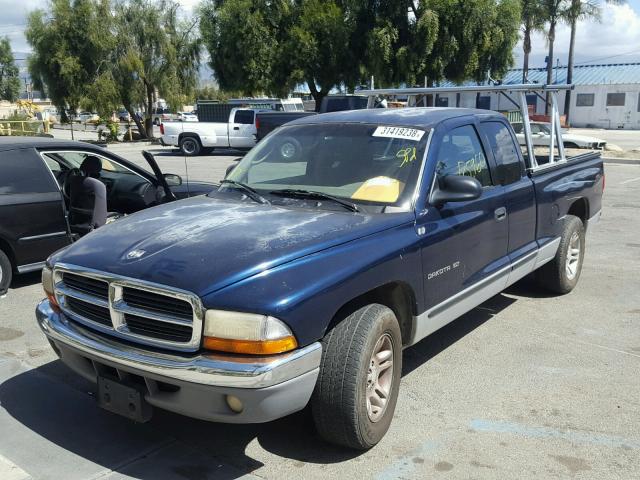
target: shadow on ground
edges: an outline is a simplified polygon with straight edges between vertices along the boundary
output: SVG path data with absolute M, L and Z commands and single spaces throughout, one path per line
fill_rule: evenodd
M 12 282 L 9 288 L 9 291 L 20 288 L 36 284 L 41 282 L 41 270 L 23 274 L 17 274 L 13 277 Z
M 153 442 L 166 437 L 166 443 L 186 446 L 199 452 L 194 461 L 182 463 L 180 458 L 170 459 L 171 476 L 167 471 L 167 478 L 213 478 L 225 480 L 239 477 L 258 469 L 262 464 L 245 453 L 250 442 L 257 440 L 262 448 L 274 455 L 303 462 L 322 464 L 338 463 L 356 457 L 361 453 L 337 448 L 322 442 L 315 433 L 309 409 L 271 423 L 254 425 L 231 425 L 210 423 L 189 418 L 156 409 L 154 417 L 149 423 L 140 425 L 100 409 L 92 401 L 93 385 L 74 374 L 58 360 L 12 377 L 0 385 L 0 404 L 15 419 L 40 436 L 68 451 L 102 466 L 140 479 L 157 478 L 158 471 L 127 470 L 120 459 L 95 445 L 125 445 L 138 438 L 130 453 L 141 457 L 153 447 Z M 518 300 L 510 296 L 499 294 L 404 352 L 403 376 L 410 373 Z M 529 282 L 510 288 L 522 296 L 537 295 L 538 291 Z M 162 452 L 163 457 L 180 449 L 168 448 Z M 226 465 L 223 471 L 212 466 Z

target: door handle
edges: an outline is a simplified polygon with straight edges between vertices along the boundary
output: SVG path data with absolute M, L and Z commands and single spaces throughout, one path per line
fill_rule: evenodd
M 494 213 L 496 221 L 500 221 L 504 220 L 507 216 L 507 212 L 505 207 L 500 207 L 495 210 Z
M 239 127 L 233 127 L 233 130 L 239 130 Z

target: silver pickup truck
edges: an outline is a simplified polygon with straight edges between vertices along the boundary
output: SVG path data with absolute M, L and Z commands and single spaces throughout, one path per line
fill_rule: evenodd
M 228 121 L 224 122 L 164 122 L 160 125 L 161 135 L 161 144 L 168 146 L 178 146 L 183 154 L 189 156 L 199 155 L 208 149 L 221 148 L 251 149 L 256 143 L 256 113 L 262 110 L 254 109 L 236 108 L 231 110 Z

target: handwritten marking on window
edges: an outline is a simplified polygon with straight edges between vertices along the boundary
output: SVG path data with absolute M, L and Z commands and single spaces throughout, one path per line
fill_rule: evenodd
M 481 173 L 485 164 L 485 159 L 483 153 L 478 153 L 467 161 L 459 161 L 457 164 L 457 174 L 460 175 L 472 176 L 474 177 Z
M 412 162 L 417 159 L 417 154 L 416 147 L 408 147 L 399 150 L 396 154 L 396 158 L 402 158 L 403 160 L 399 167 L 402 167 Z

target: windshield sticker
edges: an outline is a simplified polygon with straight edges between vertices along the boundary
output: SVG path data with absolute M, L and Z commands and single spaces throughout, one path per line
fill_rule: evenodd
M 417 159 L 417 154 L 416 147 L 408 147 L 401 149 L 397 152 L 396 157 L 403 159 L 399 167 L 402 167 L 412 162 Z
M 481 173 L 486 161 L 482 153 L 478 153 L 473 157 L 469 160 L 465 162 L 458 162 L 457 167 L 457 175 L 471 176 L 475 176 Z
M 401 127 L 385 126 L 378 126 L 372 135 L 372 136 L 377 137 L 394 138 L 410 140 L 415 141 L 420 141 L 426 131 L 417 129 Z

